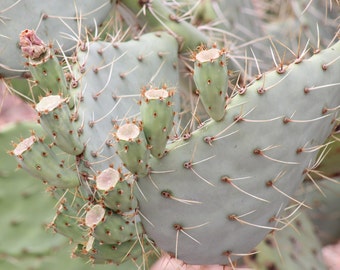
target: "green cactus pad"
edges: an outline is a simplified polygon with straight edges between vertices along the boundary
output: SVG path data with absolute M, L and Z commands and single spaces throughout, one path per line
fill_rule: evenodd
M 85 219 L 85 224 L 91 229 L 91 233 L 95 238 L 97 240 L 103 243 L 120 245 L 122 243 L 136 238 L 136 236 L 142 233 L 142 228 L 141 223 L 136 221 L 134 217 L 130 218 L 124 218 L 121 216 L 116 214 L 111 211 L 106 209 L 102 206 L 97 204 L 92 207 L 87 213 Z
M 49 226 L 55 233 L 61 234 L 68 238 L 70 242 L 79 244 L 80 243 L 85 243 L 88 239 L 88 229 L 85 225 L 82 216 L 85 210 L 88 203 L 86 199 L 82 198 L 79 194 L 74 194 L 67 190 L 56 189 L 53 192 L 54 197 L 58 198 L 59 202 L 55 217 L 54 217 Z
M 80 222 L 80 218 L 75 215 L 77 213 L 73 213 L 70 211 L 66 211 L 62 209 L 57 212 L 57 213 L 51 224 L 48 226 L 53 229 L 53 231 L 66 237 L 73 243 L 83 243 L 87 241 L 88 232 L 87 231 L 84 227 Z
M 340 74 L 340 41 L 329 48 L 320 52 L 307 60 L 299 61 L 284 68 L 284 72 L 274 71 L 264 74 L 243 92 L 232 98 L 228 106 L 224 120 L 217 122 L 211 120 L 204 123 L 192 134 L 176 141 L 168 146 L 169 153 L 161 159 L 150 158 L 151 174 L 147 177 L 138 179 L 139 188 L 136 192 L 141 212 L 145 218 L 143 225 L 148 235 L 155 241 L 158 246 L 190 264 L 228 264 L 239 257 L 237 254 L 246 254 L 259 243 L 268 232 L 276 228 L 278 220 L 282 219 L 281 211 L 289 201 L 294 199 L 294 194 L 301 182 L 313 169 L 317 151 L 309 151 L 310 147 L 320 147 L 332 131 L 340 102 L 340 84 L 338 74 Z M 302 202 L 295 200 L 296 204 L 303 206 Z
M 16 157 L 21 167 L 28 171 L 31 174 L 41 179 L 50 185 L 55 186 L 62 188 L 70 188 L 79 186 L 79 181 L 78 174 L 72 169 L 67 167 L 67 164 L 65 164 L 65 160 L 61 159 L 56 154 L 51 147 L 44 143 L 43 139 L 33 135 L 25 139 L 20 142 L 11 153 Z
M 338 124 L 335 128 L 335 132 L 334 136 L 330 137 L 326 143 L 329 143 L 329 147 L 324 151 L 320 151 L 319 154 L 318 158 L 320 158 L 321 162 L 317 169 L 317 173 L 312 174 L 312 179 L 316 180 L 317 179 L 323 179 L 327 177 L 336 177 L 340 175 L 339 159 L 340 145 L 340 134 L 339 130 L 340 128 L 340 124 Z M 311 180 L 308 176 L 307 180 Z
M 80 122 L 84 124 L 80 130 L 83 134 L 83 139 L 87 144 L 79 165 L 81 170 L 87 171 L 91 176 L 95 172 L 102 171 L 111 166 L 118 168 L 122 164 L 119 158 L 115 153 L 115 141 L 113 137 L 113 132 L 117 126 L 127 119 L 133 119 L 139 116 L 139 108 L 136 103 L 140 98 L 140 90 L 146 85 L 163 85 L 178 80 L 178 64 L 177 53 L 178 45 L 173 37 L 165 33 L 150 33 L 129 41 L 120 43 L 98 42 L 87 43 L 86 50 L 78 49 L 77 54 L 77 62 L 72 73 L 74 77 L 71 83 L 73 87 L 71 91 L 74 98 Z M 173 103 L 178 104 L 175 97 Z
M 17 257 L 5 256 L 1 256 L 0 261 L 0 269 L 9 270 L 47 270 L 45 269 L 54 270 L 66 269 L 69 270 L 127 270 L 138 269 L 138 266 L 142 267 L 143 261 L 139 260 L 135 261 L 130 260 L 124 263 L 119 265 L 109 264 L 98 264 L 94 265 L 89 263 L 85 258 L 71 258 L 70 255 L 72 251 L 72 246 L 70 245 L 64 244 L 59 247 L 49 250 L 50 251 L 43 255 L 33 256 L 28 254 Z M 139 268 L 147 270 L 150 268 L 147 263 L 151 264 L 155 261 L 151 253 L 150 256 L 145 258 L 146 260 L 144 261 L 146 264 L 145 268 Z
M 150 152 L 143 132 L 140 127 L 135 124 L 131 123 L 127 123 L 119 127 L 119 128 L 115 134 L 115 137 L 117 141 L 117 153 L 122 160 L 125 167 L 131 172 L 136 175 L 145 176 L 148 172 L 148 161 Z
M 5 79 L 6 85 L 8 89 L 11 93 L 13 93 L 18 96 L 25 101 L 31 103 L 38 103 L 41 97 L 45 96 L 45 91 L 44 91 L 33 82 L 30 80 L 22 78 L 13 78 L 11 79 Z
M 132 211 L 137 208 L 137 201 L 134 195 L 132 187 L 133 187 L 133 179 L 129 179 L 127 178 L 123 180 L 120 172 L 112 168 L 108 168 L 100 173 L 96 178 L 96 187 L 97 191 L 100 195 L 101 199 L 105 206 L 109 208 L 115 212 L 119 214 L 123 214 L 124 212 L 128 212 Z
M 315 228 L 316 234 L 320 240 L 323 245 L 335 244 L 340 237 L 340 211 L 339 207 L 340 197 L 340 177 L 334 177 L 334 180 L 326 179 L 318 180 L 314 183 L 308 182 L 304 183 L 303 187 L 301 191 L 301 199 L 304 199 L 308 204 L 312 206 L 312 209 L 307 209 L 306 212 L 313 224 Z M 339 157 L 338 159 L 338 165 L 339 163 Z M 317 186 L 316 188 L 315 183 Z
M 78 155 L 82 153 L 85 147 L 84 144 L 79 137 L 78 129 L 80 128 L 81 123 L 77 123 L 77 116 L 71 112 L 67 103 L 65 99 L 58 95 L 51 95 L 41 99 L 39 103 L 35 107 L 36 111 L 39 113 L 40 119 L 39 118 L 40 123 L 45 130 L 48 135 L 53 139 L 55 144 L 63 151 L 72 155 Z
M 210 49 L 203 49 L 194 55 L 195 62 L 194 69 L 194 73 L 193 77 L 199 93 L 200 99 L 204 106 L 206 111 L 213 120 L 220 121 L 225 116 L 226 97 L 228 86 L 228 73 L 226 59 L 226 53 L 224 50 L 220 50 L 216 48 L 212 48 Z

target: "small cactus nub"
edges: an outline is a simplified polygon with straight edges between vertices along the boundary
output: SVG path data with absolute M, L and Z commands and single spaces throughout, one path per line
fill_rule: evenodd
M 203 49 L 198 53 L 194 55 L 195 64 L 194 67 L 194 73 L 193 77 L 199 93 L 200 99 L 208 115 L 216 121 L 222 120 L 225 114 L 226 98 L 228 86 L 228 72 L 226 62 L 226 54 L 224 50 L 220 50 L 216 48 L 212 48 L 207 50 Z
M 173 91 L 169 90 L 165 88 L 159 89 L 153 88 L 142 92 L 141 109 L 141 116 L 143 124 L 143 130 L 146 137 L 148 143 L 151 147 L 150 151 L 153 156 L 160 158 L 164 155 L 166 145 L 171 131 L 173 126 L 174 112 L 172 106 L 172 101 Z
M 149 152 L 150 154 L 149 148 L 145 139 L 144 134 L 136 124 L 130 123 L 122 125 L 114 135 L 115 135 L 117 142 L 117 153 L 120 157 L 123 162 L 123 165 L 133 174 L 141 176 L 145 176 L 148 172 L 148 168 Z

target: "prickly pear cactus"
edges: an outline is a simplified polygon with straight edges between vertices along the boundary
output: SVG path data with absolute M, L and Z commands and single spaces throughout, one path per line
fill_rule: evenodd
M 220 2 L 206 1 L 204 6 L 215 11 L 208 14 L 213 25 L 195 27 L 186 18 L 199 6 L 191 7 L 183 11 L 161 1 L 116 1 L 124 26 L 117 25 L 106 41 L 99 40 L 103 34 L 95 31 L 85 36 L 77 32 L 74 53 L 70 57 L 58 38 L 53 46 L 52 41 L 37 34 L 30 25 L 22 28 L 19 44 L 34 84 L 42 91 L 37 95 L 31 95 L 45 136 L 34 134 L 17 142 L 12 152 L 21 167 L 47 184 L 51 193 L 58 201 L 57 212 L 49 227 L 77 245 L 72 255 L 85 258 L 92 263 L 111 263 L 117 265 L 148 269 L 163 250 L 187 264 L 208 264 L 233 265 L 234 261 L 248 254 L 269 232 L 282 230 L 289 223 L 285 208 L 293 200 L 293 213 L 308 205 L 294 195 L 301 182 L 316 172 L 318 151 L 327 148 L 324 142 L 336 129 L 340 100 L 339 64 L 340 42 L 333 41 L 329 48 L 323 50 L 318 44 L 314 46 L 313 57 L 306 59 L 308 49 L 291 54 L 295 57 L 289 66 L 271 50 L 276 69 L 263 73 L 252 47 L 243 55 L 226 41 L 226 25 L 214 26 L 222 17 Z M 269 50 L 267 45 L 263 66 L 274 66 L 268 60 Z M 251 80 L 248 71 L 255 67 L 259 74 Z M 198 45 L 200 49 L 189 60 L 188 51 L 194 51 Z M 4 11 L 20 6 L 18 1 Z M 199 114 L 201 103 L 207 113 Z M 235 59 L 244 59 L 245 67 L 241 64 Z M 54 49 L 62 47 L 61 55 Z M 160 32 L 143 33 L 156 30 L 164 30 Z M 185 85 L 181 82 L 189 75 Z M 248 51 L 255 57 L 249 58 Z

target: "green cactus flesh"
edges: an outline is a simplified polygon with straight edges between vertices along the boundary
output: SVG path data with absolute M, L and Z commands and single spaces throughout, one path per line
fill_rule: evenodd
M 292 199 L 298 206 L 305 205 L 292 197 L 304 177 L 312 170 L 317 152 L 309 150 L 321 146 L 332 131 L 340 104 L 339 85 L 340 63 L 339 59 L 340 41 L 333 46 L 316 54 L 312 58 L 294 63 L 281 69 L 264 74 L 250 85 L 247 89 L 229 100 L 224 119 L 218 122 L 210 120 L 202 124 L 200 128 L 192 134 L 176 141 L 168 146 L 168 154 L 161 159 L 151 158 L 149 163 L 151 172 L 148 177 L 138 179 L 139 189 L 135 189 L 147 234 L 156 242 L 157 246 L 190 264 L 227 264 L 248 252 L 263 239 L 268 232 L 280 226 L 281 211 Z
M 79 185 L 79 180 L 78 175 L 73 169 L 69 168 L 65 165 L 65 161 L 58 156 L 53 150 L 53 149 L 46 144 L 43 139 L 32 135 L 19 143 L 16 147 L 12 153 L 15 155 L 20 165 L 21 166 L 33 175 L 41 179 L 45 182 L 52 186 L 63 188 L 67 188 L 76 187 Z
M 317 172 L 312 175 L 312 179 L 309 176 L 308 179 L 310 180 L 314 179 L 318 179 L 338 177 L 340 174 L 339 160 L 340 144 L 340 124 L 338 124 L 338 125 L 335 129 L 335 134 L 331 137 L 329 139 L 326 143 L 329 143 L 329 147 L 324 151 L 320 151 L 318 158 L 322 161 L 318 167 Z M 327 153 L 327 155 L 324 154 Z
M 62 235 L 68 238 L 70 242 L 75 243 L 85 243 L 88 239 L 89 231 L 85 224 L 81 214 L 83 214 L 82 210 L 87 204 L 86 200 L 80 196 L 76 194 L 71 193 L 61 189 L 57 189 L 52 192 L 54 197 L 58 198 L 59 202 L 55 217 L 53 219 L 50 223 L 49 226 L 53 231 Z
M 120 245 L 122 243 L 136 238 L 137 234 L 142 233 L 142 227 L 140 222 L 136 221 L 134 217 L 130 218 L 125 218 L 120 215 L 118 215 L 109 210 L 107 210 L 102 205 L 96 204 L 86 213 L 85 224 L 91 229 L 91 233 L 95 238 L 97 240 L 103 243 Z
M 317 187 L 315 187 L 315 183 L 304 183 L 301 194 L 301 198 L 305 199 L 306 203 L 312 206 L 312 209 L 307 209 L 306 213 L 307 213 L 310 219 L 313 223 L 315 228 L 316 234 L 320 240 L 323 245 L 335 244 L 340 237 L 340 211 L 339 207 L 340 197 L 340 187 L 339 183 L 340 179 L 338 176 L 333 179 L 335 181 L 328 181 L 332 179 L 326 179 L 316 181 Z
M 127 241 L 119 245 L 107 244 L 103 244 L 96 240 L 86 246 L 82 245 L 78 245 L 74 251 L 74 255 L 79 257 L 90 258 L 91 261 L 96 264 L 111 263 L 120 264 L 130 260 L 136 260 L 144 255 L 145 256 L 151 255 L 154 251 L 154 247 L 145 239 L 136 239 Z

